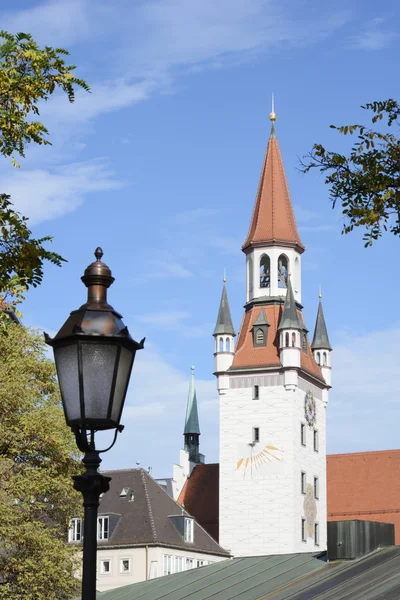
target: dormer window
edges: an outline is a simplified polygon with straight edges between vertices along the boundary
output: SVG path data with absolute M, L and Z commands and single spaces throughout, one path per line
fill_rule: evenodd
M 184 541 L 186 542 L 193 543 L 194 539 L 194 520 L 191 518 L 186 518 L 185 516 L 184 525 Z
M 253 346 L 258 347 L 266 346 L 267 339 L 267 335 L 269 324 L 266 317 L 265 310 L 262 308 L 259 312 L 257 317 L 255 321 L 254 321 L 252 325 L 253 333 Z
M 264 345 L 264 333 L 260 327 L 256 332 L 256 344 L 262 346 L 260 345 Z
M 124 487 L 124 489 L 123 487 L 120 493 L 120 497 L 123 498 L 121 497 L 126 497 L 128 495 L 129 489 L 128 487 Z

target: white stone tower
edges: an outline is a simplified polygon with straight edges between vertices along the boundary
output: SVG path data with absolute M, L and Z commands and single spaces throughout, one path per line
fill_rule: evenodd
M 301 256 L 304 251 L 297 229 L 274 125 L 276 114 L 271 112 L 272 126 L 249 232 L 242 249 L 246 256 L 247 283 L 245 312 L 236 348 L 233 348 L 233 329 L 225 286 L 215 331 L 215 365 L 220 403 L 220 544 L 237 556 L 323 551 L 326 547 L 326 408 L 330 383 L 330 346 L 320 305 L 312 349 L 302 314 L 301 295 Z M 228 332 L 221 326 L 221 315 L 228 315 Z M 316 363 L 319 351 L 319 357 L 326 353 L 326 365 Z M 229 338 L 229 352 L 224 343 Z

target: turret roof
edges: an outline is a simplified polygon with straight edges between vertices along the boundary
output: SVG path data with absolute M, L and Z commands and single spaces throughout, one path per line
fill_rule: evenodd
M 213 335 L 226 334 L 236 336 L 232 321 L 228 299 L 226 287 L 224 283 L 221 297 L 217 321 L 213 334 Z
M 316 321 L 313 339 L 312 344 L 312 349 L 324 349 L 333 350 L 330 344 L 326 326 L 321 299 L 319 303 Z
M 188 397 L 186 414 L 185 423 L 184 434 L 200 434 L 200 430 L 199 423 L 197 403 L 195 384 L 194 371 L 194 367 L 191 367 L 192 372 L 190 381 Z
M 300 320 L 297 313 L 296 303 L 295 300 L 290 276 L 289 275 L 287 285 L 287 292 L 283 312 L 279 324 L 278 330 L 289 328 L 290 329 L 304 329 L 304 325 Z

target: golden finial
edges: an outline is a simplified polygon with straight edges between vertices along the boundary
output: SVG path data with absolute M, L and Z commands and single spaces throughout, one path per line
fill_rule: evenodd
M 272 93 L 272 110 L 269 116 L 270 120 L 273 122 L 275 122 L 277 118 L 277 116 L 275 112 L 274 105 L 274 93 Z
M 226 283 L 227 279 L 226 274 L 226 268 L 224 268 L 224 270 L 223 283 Z
M 319 294 L 318 296 L 320 300 L 322 298 L 322 296 L 321 283 L 319 286 Z

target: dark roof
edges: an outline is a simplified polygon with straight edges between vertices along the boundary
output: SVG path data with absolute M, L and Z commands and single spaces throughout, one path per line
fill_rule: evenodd
M 389 547 L 374 552 L 358 560 L 326 562 L 325 554 L 319 555 L 306 553 L 302 554 L 248 557 L 223 561 L 204 567 L 112 590 L 99 594 L 98 598 L 102 600 L 182 600 L 258 600 L 332 600 L 397 600 L 400 596 L 400 547 Z
M 298 314 L 291 281 L 291 277 L 288 277 L 287 292 L 283 310 L 281 318 L 279 324 L 278 330 L 286 328 L 293 329 L 303 329 L 303 325 L 300 321 Z
M 200 434 L 199 420 L 198 413 L 197 401 L 195 385 L 194 371 L 194 367 L 190 367 L 192 371 L 189 388 L 187 406 L 185 422 L 184 434 Z
M 103 472 L 111 477 L 110 490 L 102 497 L 99 509 L 99 515 L 110 515 L 110 538 L 106 541 L 99 541 L 99 547 L 143 545 L 159 545 L 218 555 L 229 556 L 229 553 L 219 546 L 203 528 L 195 520 L 194 529 L 194 543 L 185 542 L 169 517 L 183 515 L 182 509 L 154 480 L 144 469 L 132 469 Z M 126 495 L 122 497 L 121 492 L 124 487 L 127 491 Z M 130 501 L 132 492 L 135 500 Z
M 236 334 L 233 325 L 230 310 L 227 293 L 225 284 L 223 287 L 217 321 L 213 334 L 214 336 L 221 334 L 227 334 L 235 336 Z
M 313 339 L 311 346 L 313 350 L 316 349 L 325 349 L 332 350 L 329 340 L 322 305 L 321 300 L 319 303 L 316 321 Z
M 178 499 L 179 505 L 183 504 L 185 508 L 208 533 L 217 541 L 219 540 L 219 464 L 198 464 L 193 470 L 190 477 L 186 481 Z
M 260 325 L 269 325 L 265 312 L 263 308 L 262 307 L 256 319 L 253 324 L 253 326 Z

